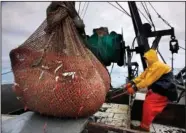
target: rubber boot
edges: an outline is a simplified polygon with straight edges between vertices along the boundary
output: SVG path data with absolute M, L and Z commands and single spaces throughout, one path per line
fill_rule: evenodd
M 139 131 L 146 132 L 150 133 L 150 130 L 148 129 L 143 128 L 140 126 L 135 126 L 131 124 L 131 129 L 138 130 Z

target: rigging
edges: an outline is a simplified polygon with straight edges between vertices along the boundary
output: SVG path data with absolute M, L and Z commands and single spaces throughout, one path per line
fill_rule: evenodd
M 147 6 L 145 2 L 144 1 L 144 5 L 143 2 L 141 2 L 142 5 L 146 13 L 149 18 L 149 19 L 151 22 L 152 26 L 154 29 L 154 31 L 156 31 L 155 26 L 150 13 Z
M 138 10 L 147 21 L 147 22 L 151 23 L 143 13 L 138 7 Z
M 123 13 L 126 14 L 125 12 L 114 5 L 110 2 L 108 2 L 108 3 Z
M 123 11 L 130 17 L 132 16 L 121 6 L 118 2 L 116 2 L 120 7 L 120 9 L 121 7 Z
M 85 6 L 87 2 L 85 2 L 81 11 L 81 14 L 79 15 L 82 15 L 85 8 Z
M 4 75 L 12 72 L 12 70 L 9 71 L 1 74 L 2 75 Z
M 151 3 L 150 1 L 149 3 L 150 5 L 156 13 L 159 18 L 163 20 L 162 21 L 166 24 L 171 28 L 173 28 L 162 16 L 158 13 Z
M 79 4 L 78 15 L 80 13 L 81 3 L 80 1 Z
M 82 20 L 83 19 L 87 11 L 89 4 L 89 2 L 88 2 L 86 7 L 85 10 L 84 15 L 82 16 Z

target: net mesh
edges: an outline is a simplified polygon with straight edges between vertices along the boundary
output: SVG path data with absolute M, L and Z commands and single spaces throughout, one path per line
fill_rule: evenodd
M 110 86 L 110 78 L 106 69 L 97 59 L 85 46 L 82 39 L 79 35 L 70 12 L 74 4 L 70 2 L 57 2 L 50 5 L 47 10 L 47 17 L 34 33 L 20 46 L 10 52 L 11 65 L 14 75 L 15 82 L 13 89 L 17 95 L 17 98 L 29 109 L 43 114 L 61 117 L 82 117 L 91 115 L 99 109 L 105 100 L 106 94 Z

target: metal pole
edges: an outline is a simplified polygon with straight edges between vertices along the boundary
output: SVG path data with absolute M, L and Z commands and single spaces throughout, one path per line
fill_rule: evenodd
M 144 53 L 148 50 L 149 50 L 150 47 L 149 46 L 147 37 L 145 37 L 145 34 L 142 23 L 137 7 L 134 1 L 132 1 L 128 2 L 128 3 L 131 15 L 134 28 L 136 36 L 137 36 L 137 40 L 138 44 L 142 51 L 140 53 L 141 58 L 144 70 L 147 66 L 145 60 L 143 58 Z

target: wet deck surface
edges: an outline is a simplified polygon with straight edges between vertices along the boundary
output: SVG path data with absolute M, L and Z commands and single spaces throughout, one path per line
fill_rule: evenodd
M 130 117 L 128 117 L 129 111 L 128 105 L 118 104 L 108 104 L 104 103 L 101 109 L 96 113 L 93 115 L 97 117 L 97 123 L 101 123 L 114 126 L 115 127 L 119 127 L 128 128 L 130 121 Z M 150 127 L 151 133 L 186 133 L 184 129 L 168 126 L 158 124 L 154 123 L 152 124 L 151 125 L 151 129 Z M 1 121 L 2 119 L 2 121 L 6 120 L 5 121 L 9 119 L 14 119 L 15 117 L 15 115 L 2 115 Z M 138 121 L 131 121 L 131 123 L 135 125 L 139 125 L 141 123 Z M 114 132 L 108 132 L 111 133 L 116 133 Z
M 130 128 L 130 123 L 134 124 L 134 125 L 138 125 L 141 123 L 138 121 L 132 121 L 130 122 L 130 117 L 128 117 L 129 113 L 129 107 L 130 106 L 121 104 L 117 104 L 109 103 L 111 104 L 105 103 L 104 103 L 100 110 L 101 110 L 94 114 L 94 116 L 96 116 L 98 118 L 96 122 L 99 123 L 107 124 L 108 125 L 112 125 L 116 127 L 119 127 Z M 178 128 L 170 126 L 163 125 L 154 123 L 152 124 L 151 125 L 150 132 L 153 133 L 186 133 L 185 130 L 185 129 Z M 110 131 L 112 133 L 116 133 L 114 132 Z
M 162 125 L 154 123 L 152 125 L 151 123 L 150 129 L 150 133 L 186 133 L 186 130 L 184 129 L 174 127 L 170 126 Z M 137 126 L 141 124 L 140 123 L 139 121 L 131 121 L 132 124 Z
M 129 118 L 130 114 L 128 105 L 116 104 L 114 104 L 104 103 L 101 108 L 98 112 L 93 115 L 96 116 L 97 120 L 96 121 L 97 123 L 101 123 L 109 125 L 113 125 L 115 126 L 128 128 L 129 126 L 130 116 Z

